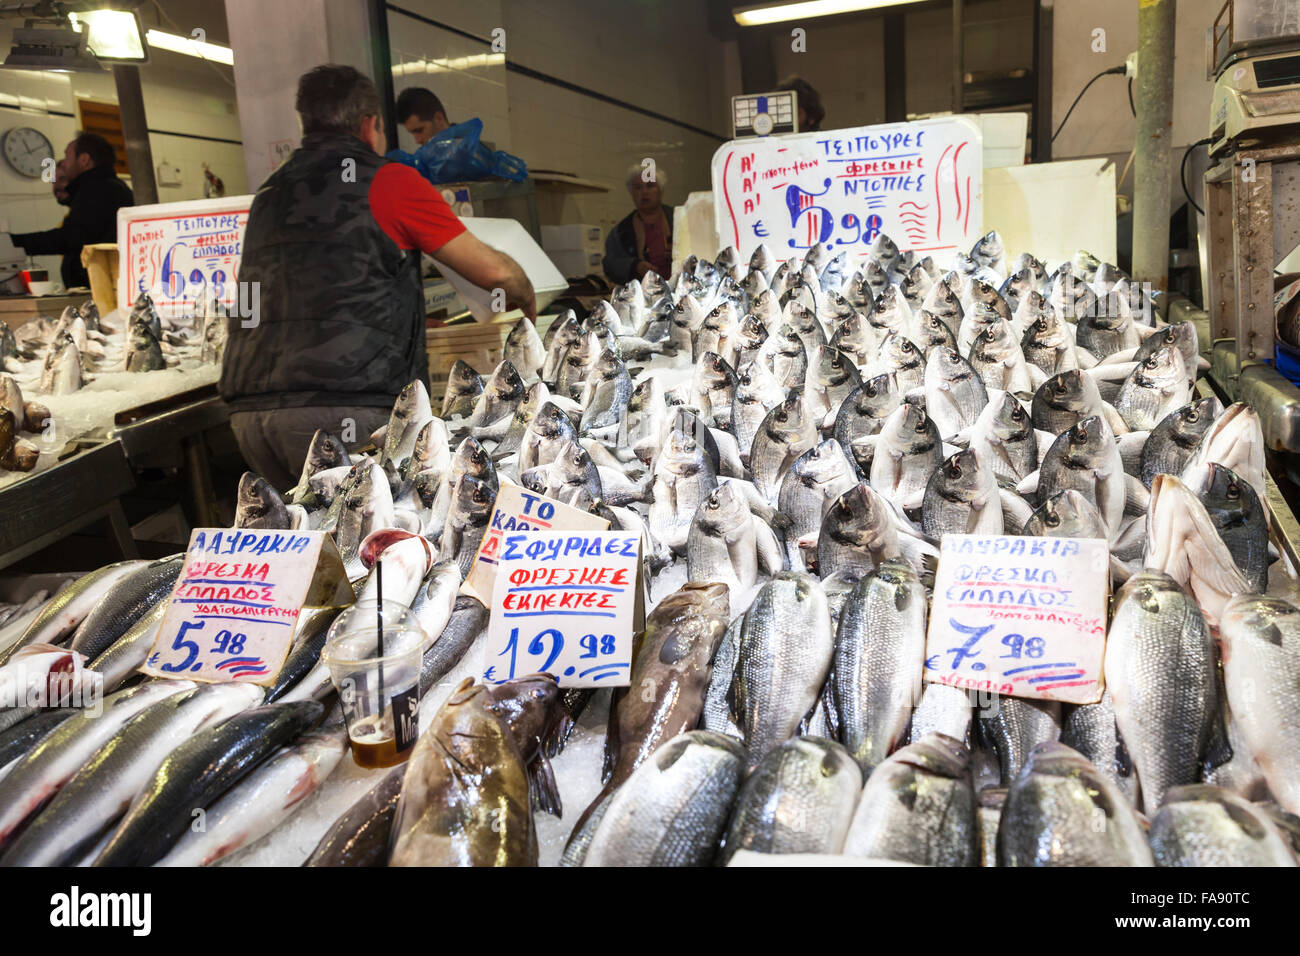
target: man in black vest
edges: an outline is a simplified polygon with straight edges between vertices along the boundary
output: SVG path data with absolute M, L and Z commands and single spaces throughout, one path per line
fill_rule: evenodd
M 231 427 L 248 464 L 282 492 L 297 482 L 309 442 L 317 429 L 328 430 L 354 449 L 387 420 L 398 392 L 413 379 L 428 381 L 420 255 L 424 251 L 482 288 L 503 290 L 507 308 L 520 308 L 532 319 L 536 312 L 532 286 L 514 259 L 478 241 L 453 214 L 437 190 L 412 168 L 382 159 L 386 146 L 378 92 L 370 79 L 348 66 L 324 65 L 300 77 L 296 105 L 304 134 L 301 146 L 261 186 L 251 207 L 240 264 L 241 302 L 256 303 L 252 316 L 231 316 L 219 390 L 231 408 Z

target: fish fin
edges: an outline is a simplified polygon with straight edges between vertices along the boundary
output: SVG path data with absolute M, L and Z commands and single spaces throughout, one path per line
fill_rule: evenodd
M 1110 362 L 1109 357 L 1091 369 L 1084 370 L 1099 386 L 1103 383 L 1109 383 L 1122 382 L 1130 376 L 1139 363 L 1131 361 L 1123 362 Z
M 1135 572 L 1130 564 L 1112 554 L 1109 560 L 1110 571 L 1113 581 L 1118 584 L 1126 582 Z
M 1195 371 L 1208 371 L 1212 365 L 1205 356 L 1197 354 Z
M 945 446 L 950 445 L 964 448 L 969 446 L 974 428 L 973 424 L 949 437 L 944 440 Z M 989 404 L 992 405 L 991 399 Z
M 835 678 L 835 670 L 833 663 L 821 692 L 821 699 L 826 727 L 829 732 L 830 739 L 842 742 L 842 724 L 838 710 L 835 706 L 834 700 L 833 685 Z
M 1041 368 L 1031 363 L 1027 363 L 1027 370 L 1032 388 L 1036 391 L 1040 387 L 1047 381 L 1047 375 Z
M 1108 402 L 1103 401 L 1102 406 L 1103 414 L 1108 424 L 1116 436 L 1127 434 L 1131 431 L 1127 424 L 1119 414 L 1117 410 Z
M 627 692 L 627 688 L 615 688 L 611 697 L 602 768 L 602 784 L 606 785 L 610 782 L 617 760 L 620 744 L 618 732 L 618 723 L 617 716 L 619 704 Z
M 1037 493 L 1040 476 L 1040 470 L 1035 470 L 1028 475 L 1016 485 L 1015 491 L 1021 495 L 1028 495 Z
M 533 808 L 554 816 L 558 819 L 562 819 L 562 804 L 559 789 L 551 763 L 545 752 L 544 746 L 539 748 L 528 768 L 530 796 Z
M 1033 508 L 1022 496 L 1009 489 L 999 488 L 999 495 L 1006 534 L 1019 534 L 1033 514 Z
M 961 446 L 955 445 L 945 441 L 942 443 L 943 453 L 945 459 L 964 450 Z
M 1115 762 L 1115 769 L 1118 776 L 1126 778 L 1132 776 L 1134 769 L 1132 759 L 1117 724 L 1115 730 L 1116 739 Z
M 1037 452 L 1037 459 L 1041 465 L 1042 462 L 1054 441 L 1056 436 L 1047 431 L 1035 429 L 1034 433 L 1036 442 Z
M 1131 474 L 1125 474 L 1124 478 L 1125 500 L 1125 511 L 1130 514 L 1144 516 L 1150 505 L 1150 491 L 1139 478 Z
M 1140 339 L 1144 340 L 1157 332 L 1161 331 L 1169 326 L 1148 325 L 1136 320 L 1137 316 L 1135 315 L 1134 327 Z
M 788 562 L 778 539 L 770 526 L 755 516 L 751 516 L 751 520 L 754 530 L 758 562 L 761 569 L 771 576 L 787 569 Z
M 1150 433 L 1149 431 L 1135 431 L 1117 437 L 1120 452 L 1125 472 L 1131 475 L 1136 475 L 1140 473 L 1142 452 Z
M 1098 363 L 1097 357 L 1089 350 L 1081 346 L 1075 345 L 1075 357 L 1076 363 L 1081 370 L 1086 371 L 1095 367 Z
M 1102 366 L 1134 362 L 1138 346 L 1134 346 L 1126 349 L 1122 349 L 1103 358 L 1098 362 L 1098 366 Z

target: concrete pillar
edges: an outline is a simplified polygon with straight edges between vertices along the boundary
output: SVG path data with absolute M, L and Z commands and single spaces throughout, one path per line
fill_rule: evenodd
M 1135 86 L 1135 102 L 1137 107 L 1133 241 L 1133 277 L 1139 281 L 1149 282 L 1155 290 L 1168 290 L 1169 224 L 1171 212 L 1173 81 L 1176 0 L 1141 0 L 1138 10 L 1138 68 Z
M 374 79 L 369 0 L 226 0 L 226 17 L 234 59 L 234 73 L 249 190 L 253 192 L 300 142 L 301 132 L 294 105 L 298 78 L 311 68 L 326 63 L 349 64 Z
M 130 64 L 113 64 L 113 71 L 124 138 L 127 162 L 130 170 L 133 194 L 136 206 L 158 203 L 158 194 L 138 67 Z

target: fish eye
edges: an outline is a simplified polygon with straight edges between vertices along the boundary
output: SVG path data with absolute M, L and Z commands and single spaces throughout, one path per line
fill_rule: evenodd
M 1018 403 L 1014 405 L 1011 417 L 1014 421 L 1021 421 L 1024 417 L 1024 410 Z
M 1071 431 L 1071 442 L 1075 444 L 1085 444 L 1087 439 L 1086 429 L 1080 424 L 1074 427 Z
M 1186 420 L 1191 423 L 1195 423 L 1199 421 L 1200 415 L 1199 411 L 1194 408 L 1187 413 Z
M 1059 526 L 1060 522 L 1059 516 L 1055 513 L 1050 511 L 1045 514 L 1044 523 L 1048 526 L 1053 528 Z
M 915 430 L 918 433 L 923 433 L 927 431 L 926 424 L 927 420 L 923 414 L 922 416 L 918 418 Z
M 962 468 L 954 462 L 949 464 L 946 470 L 947 477 L 954 480 L 959 479 L 962 475 Z
M 1237 482 L 1231 481 L 1227 485 L 1226 495 L 1229 500 L 1237 500 L 1240 496 L 1240 488 Z

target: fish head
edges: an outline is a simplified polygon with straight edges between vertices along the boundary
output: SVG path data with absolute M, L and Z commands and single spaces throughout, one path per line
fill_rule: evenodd
M 987 491 L 987 487 L 992 476 L 984 466 L 977 451 L 971 447 L 949 456 L 935 473 L 932 479 L 939 494 L 945 499 L 950 501 L 970 503 L 980 499 Z
M 1082 418 L 1064 434 L 1068 443 L 1067 459 L 1077 467 L 1091 467 L 1103 457 L 1104 444 L 1108 438 L 1113 442 L 1110 430 L 1101 416 L 1093 415 Z
M 288 528 L 288 513 L 280 496 L 263 477 L 251 472 L 244 472 L 239 482 L 237 491 L 235 528 Z
M 503 682 L 488 688 L 485 702 L 488 709 L 503 721 L 521 752 L 526 755 L 536 752 L 542 744 L 550 738 L 561 715 L 559 705 L 561 691 L 554 676 L 544 673 L 535 673 Z
M 775 267 L 777 261 L 775 256 L 769 247 L 764 243 L 760 243 L 754 250 L 749 259 L 749 268 L 752 270 L 759 270 L 764 272 Z
M 751 516 L 751 512 L 745 499 L 732 482 L 722 482 L 711 491 L 701 504 L 698 517 L 710 527 L 729 531 Z
M 1018 400 L 1008 392 L 1004 392 L 1001 402 L 997 405 L 992 422 L 992 433 L 1001 441 L 1016 441 L 1023 440 L 1032 434 L 1032 425 L 1030 416 Z
M 1038 536 L 1084 538 L 1108 538 L 1108 533 L 1103 520 L 1094 505 L 1080 492 L 1070 489 L 1051 496 L 1032 514 L 1023 531 L 1025 535 Z
M 471 474 L 466 473 L 457 480 L 454 493 L 458 509 L 462 514 L 484 516 L 488 514 L 495 499 L 495 493 L 487 483 Z
M 472 388 L 481 390 L 482 378 L 470 365 L 461 359 L 457 359 L 450 370 L 448 377 L 449 389 L 454 389 L 459 392 Z
M 1225 664 L 1243 641 L 1258 641 L 1278 647 L 1284 646 L 1283 630 L 1293 632 L 1300 621 L 1300 609 L 1282 598 L 1255 594 L 1239 594 L 1232 597 L 1226 602 L 1220 615 L 1219 635 L 1221 639 Z
M 759 317 L 752 313 L 747 313 L 740 322 L 738 328 L 738 336 L 751 348 L 759 346 L 767 339 L 768 333 L 765 325 Z
M 1147 566 L 1133 575 L 1120 588 L 1115 599 L 1115 615 L 1119 614 L 1121 607 L 1135 608 L 1143 614 L 1155 616 L 1167 615 L 1171 598 L 1181 598 L 1187 594 L 1174 578 L 1162 571 Z M 1180 490 L 1187 492 L 1180 484 Z
M 1054 375 L 1041 386 L 1036 394 L 1041 397 L 1051 407 L 1063 410 L 1078 410 L 1084 407 L 1086 389 L 1083 372 L 1075 368 Z

